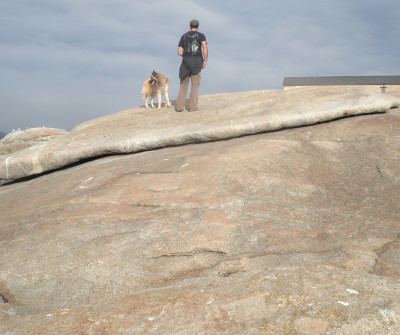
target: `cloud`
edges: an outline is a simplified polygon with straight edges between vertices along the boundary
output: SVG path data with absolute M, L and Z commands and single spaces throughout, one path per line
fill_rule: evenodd
M 398 0 L 375 2 L 336 0 L 322 0 L 318 2 L 283 0 L 273 3 L 258 0 L 221 2 L 209 0 L 201 1 L 173 0 L 169 1 L 87 0 L 60 0 L 56 2 L 51 0 L 1 0 L 0 6 L 0 70 L 2 74 L 0 108 L 2 114 L 0 130 L 8 131 L 13 128 L 42 125 L 70 129 L 81 122 L 142 104 L 140 97 L 141 86 L 153 69 L 167 75 L 171 81 L 170 98 L 174 98 L 179 90 L 178 70 L 181 59 L 177 56 L 177 44 L 181 35 L 187 30 L 190 18 L 200 19 L 200 30 L 206 34 L 209 48 L 209 62 L 202 74 L 200 93 L 205 94 L 261 89 L 281 88 L 283 76 L 396 74 L 400 65 L 398 57 L 397 35 L 399 24 L 396 15 L 400 9 Z

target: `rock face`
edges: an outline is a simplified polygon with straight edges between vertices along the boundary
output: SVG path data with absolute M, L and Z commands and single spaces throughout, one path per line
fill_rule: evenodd
M 315 125 L 218 141 L 165 148 L 132 154 L 105 157 L 24 181 L 0 186 L 0 333 L 9 334 L 338 334 L 400 334 L 400 179 L 400 111 L 391 108 L 386 113 L 358 116 Z M 77 127 L 74 132 L 105 124 L 123 122 L 128 111 L 107 117 L 109 122 L 95 120 Z M 169 111 L 146 111 L 158 116 Z M 201 111 L 193 116 L 200 123 Z
M 42 145 L 16 152 L 0 158 L 0 179 L 13 180 L 60 168 L 88 158 L 111 154 L 131 153 L 177 145 L 226 139 L 269 131 L 314 124 L 353 115 L 381 112 L 400 105 L 400 99 L 393 95 L 377 94 L 365 89 L 354 87 L 328 87 L 324 88 L 308 88 L 285 91 L 261 91 L 205 96 L 200 99 L 201 113 L 175 113 L 173 109 L 149 110 L 142 108 L 135 108 L 87 122 L 73 129 L 70 133 Z

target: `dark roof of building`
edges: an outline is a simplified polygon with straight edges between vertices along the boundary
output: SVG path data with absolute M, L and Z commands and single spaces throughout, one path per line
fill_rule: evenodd
M 342 85 L 400 85 L 400 75 L 383 75 L 381 76 L 332 76 L 310 77 L 285 77 L 283 82 L 283 86 L 319 86 Z

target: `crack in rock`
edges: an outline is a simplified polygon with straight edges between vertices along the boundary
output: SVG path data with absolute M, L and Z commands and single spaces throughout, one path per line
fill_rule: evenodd
M 9 303 L 9 301 L 5 295 L 1 293 L 0 294 L 0 303 Z
M 130 205 L 133 207 L 146 208 L 162 208 L 162 206 L 158 205 L 149 204 L 143 203 L 135 203 Z
M 376 167 L 377 171 L 382 178 L 384 177 L 383 173 L 379 166 L 377 164 Z
M 227 253 L 222 251 L 208 249 L 200 248 L 199 249 L 195 249 L 191 251 L 183 252 L 178 252 L 165 254 L 158 256 L 153 257 L 150 259 L 156 259 L 174 257 L 191 257 L 197 254 L 208 253 L 222 255 L 224 256 L 228 254 Z
M 400 240 L 397 240 L 393 241 L 386 243 L 378 249 L 375 250 L 378 255 L 380 255 L 389 250 L 390 249 L 399 249 L 400 247 Z
M 377 275 L 390 277 L 400 279 L 400 241 L 397 240 L 386 243 L 380 248 L 375 250 L 377 257 L 375 265 L 371 272 L 372 273 Z

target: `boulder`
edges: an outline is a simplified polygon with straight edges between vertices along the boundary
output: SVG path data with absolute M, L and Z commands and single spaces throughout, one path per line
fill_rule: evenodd
M 344 118 L 335 121 L 218 141 L 211 141 L 138 152 L 134 154 L 108 156 L 0 187 L 0 334 L 318 334 L 400 334 L 400 222 L 399 218 L 400 188 L 399 174 L 400 110 L 386 108 L 386 113 Z M 115 134 L 118 123 L 126 130 L 132 126 L 132 134 L 141 132 L 139 125 L 146 118 L 155 120 L 141 134 L 154 134 L 164 126 L 172 131 L 172 124 L 181 120 L 206 127 L 210 121 L 199 113 L 175 114 L 166 109 L 148 110 L 134 109 L 83 124 L 68 134 L 84 147 L 89 145 L 87 135 L 100 141 L 104 134 Z M 235 108 L 242 108 L 244 120 L 255 120 L 255 115 L 244 107 L 253 94 L 256 98 L 261 92 L 230 95 L 235 106 L 218 96 L 203 97 L 202 106 L 215 106 L 214 111 L 224 115 L 225 123 L 235 123 Z M 290 106 L 301 115 L 309 96 L 293 92 L 299 100 Z M 275 106 L 279 109 L 291 105 L 282 98 Z M 369 95 L 357 97 L 354 90 L 352 101 L 366 101 Z M 331 96 L 330 106 L 342 104 Z M 104 143 L 113 143 L 110 135 Z M 96 125 L 100 136 L 94 137 Z
M 18 130 L 8 134 L 0 141 L 0 155 L 7 155 L 26 148 L 54 139 L 59 136 L 63 135 L 67 133 L 67 131 L 61 129 L 53 128 L 31 128 L 24 130 Z

